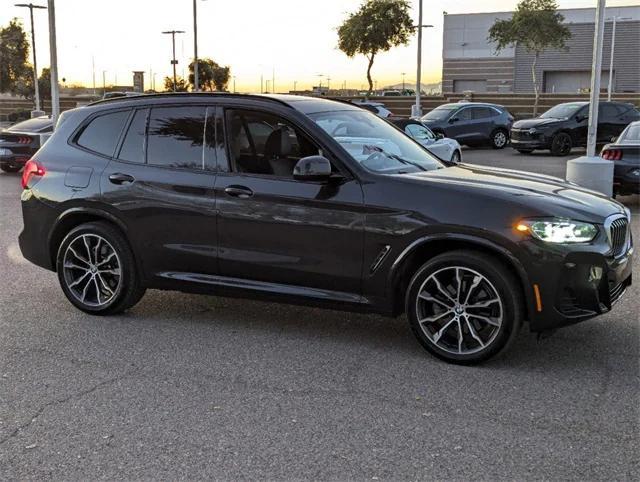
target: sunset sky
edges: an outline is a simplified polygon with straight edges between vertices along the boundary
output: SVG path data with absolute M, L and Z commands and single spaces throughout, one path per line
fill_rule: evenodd
M 323 73 L 323 86 L 331 77 L 331 86 L 338 87 L 346 80 L 348 87 L 358 89 L 365 85 L 366 60 L 362 57 L 349 59 L 337 49 L 337 27 L 349 12 L 356 10 L 362 0 L 233 0 L 198 0 L 199 33 L 199 56 L 212 58 L 220 63 L 231 67 L 239 91 L 259 91 L 261 73 L 270 80 L 274 69 L 277 92 L 292 89 L 295 80 L 299 89 L 315 86 Z M 65 78 L 67 84 L 80 83 L 92 86 L 92 56 L 95 60 L 96 85 L 102 86 L 102 72 L 106 70 L 106 83 L 131 85 L 131 70 L 145 70 L 145 87 L 149 87 L 149 71 L 157 72 L 156 85 L 161 86 L 162 78 L 171 73 L 171 36 L 160 34 L 164 30 L 186 30 L 185 34 L 177 36 L 176 47 L 180 76 L 193 55 L 192 0 L 56 0 L 58 42 L 59 78 Z M 423 38 L 423 83 L 435 82 L 440 79 L 442 44 L 443 10 L 450 14 L 512 10 L 518 0 L 424 0 L 424 24 L 433 24 L 435 28 L 425 30 Z M 373 76 L 380 86 L 401 82 L 401 73 L 406 72 L 406 82 L 415 82 L 416 51 L 415 39 L 411 44 L 380 55 L 374 64 Z M 40 69 L 49 65 L 47 12 L 36 9 L 36 43 Z M 0 24 L 6 25 L 12 17 L 22 18 L 29 33 L 28 9 L 13 7 L 14 1 L 0 0 Z M 559 0 L 560 8 L 594 7 L 596 0 Z M 607 6 L 638 5 L 639 0 L 607 0 Z M 414 17 L 417 23 L 417 0 L 414 0 Z M 46 0 L 31 0 L 37 4 L 46 5 Z

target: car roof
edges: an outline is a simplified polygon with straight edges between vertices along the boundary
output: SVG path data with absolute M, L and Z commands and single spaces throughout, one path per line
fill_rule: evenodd
M 480 107 L 492 107 L 501 109 L 505 109 L 505 107 L 499 104 L 480 102 L 456 102 L 454 103 L 449 103 L 443 104 L 435 108 L 434 110 L 438 108 L 444 107 L 451 108 L 455 107 L 456 108 L 460 108 L 469 106 Z
M 241 94 L 221 92 L 188 92 L 174 93 L 169 93 L 147 94 L 143 95 L 99 100 L 88 105 L 91 106 L 100 106 L 104 105 L 115 106 L 119 105 L 128 106 L 151 101 L 158 101 L 158 104 L 167 99 L 176 100 L 176 99 L 195 100 L 205 98 L 246 99 L 260 101 L 274 102 L 297 110 L 305 114 L 342 110 L 360 110 L 358 106 L 345 102 L 315 97 L 311 97 L 286 94 Z

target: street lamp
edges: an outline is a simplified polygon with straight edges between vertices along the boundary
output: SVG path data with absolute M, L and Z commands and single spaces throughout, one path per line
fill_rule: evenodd
M 611 48 L 610 57 L 609 74 L 607 96 L 607 100 L 611 102 L 611 99 L 613 88 L 612 89 L 613 75 L 614 51 L 615 47 L 616 25 L 617 20 L 632 20 L 632 17 L 620 17 L 612 16 L 612 25 Z
M 175 48 L 175 35 L 178 34 L 184 33 L 184 31 L 174 30 L 169 31 L 163 31 L 162 34 L 170 34 L 172 37 L 172 47 L 173 57 L 171 63 L 173 67 L 173 91 L 176 91 L 177 78 L 176 71 L 176 66 L 178 62 L 176 59 Z
M 412 117 L 421 117 L 422 113 L 421 102 L 421 74 L 422 52 L 422 28 L 433 28 L 433 25 L 422 25 L 423 13 L 423 1 L 419 0 L 419 12 L 418 25 L 415 26 L 418 30 L 417 65 L 416 86 L 416 102 L 412 109 Z
M 48 7 L 36 5 L 30 3 L 28 4 L 15 4 L 16 7 L 20 7 L 29 8 L 30 12 L 31 31 L 32 41 L 33 61 L 33 65 L 35 106 L 35 111 L 40 111 L 40 100 L 38 79 L 36 55 L 35 33 L 34 24 L 33 9 L 45 9 Z
M 57 51 L 57 38 L 56 31 L 55 8 L 55 0 L 48 0 L 49 41 L 50 51 L 50 67 L 51 103 L 51 116 L 52 124 L 55 128 L 60 111 L 59 87 L 58 80 Z
M 402 77 L 402 90 L 405 91 L 405 79 L 406 73 L 404 72 L 401 73 Z

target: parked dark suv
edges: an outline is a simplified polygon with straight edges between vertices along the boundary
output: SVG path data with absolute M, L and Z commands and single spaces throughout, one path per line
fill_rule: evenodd
M 224 94 L 165 94 L 105 101 L 63 113 L 53 136 L 24 167 L 22 201 L 24 228 L 19 240 L 23 255 L 37 265 L 56 271 L 63 291 L 71 303 L 87 313 L 107 315 L 120 312 L 137 304 L 147 288 L 250 297 L 377 312 L 395 316 L 406 312 L 413 331 L 424 348 L 440 358 L 457 363 L 474 363 L 488 358 L 510 344 L 524 319 L 538 333 L 582 321 L 607 311 L 631 283 L 630 213 L 618 202 L 551 177 L 474 166 L 443 163 L 395 127 L 371 113 L 347 103 L 293 96 L 259 96 Z
M 435 134 L 442 133 L 445 137 L 454 139 L 461 144 L 472 146 L 487 144 L 497 149 L 501 149 L 507 145 L 509 140 L 509 134 L 514 118 L 504 107 L 496 104 L 469 102 L 459 102 L 441 105 L 420 118 Z
M 570 102 L 556 105 L 536 118 L 517 121 L 513 125 L 511 132 L 511 146 L 522 153 L 529 153 L 536 149 L 544 150 L 549 149 L 553 155 L 562 156 L 568 155 L 573 147 L 582 147 L 587 145 L 587 139 L 589 112 L 589 102 Z M 597 142 L 604 144 L 610 142 L 621 133 L 628 124 L 640 118 L 640 113 L 631 103 L 611 102 L 600 102 L 598 112 Z

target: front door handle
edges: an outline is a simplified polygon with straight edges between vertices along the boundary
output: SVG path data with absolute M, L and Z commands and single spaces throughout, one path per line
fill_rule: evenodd
M 225 193 L 233 197 L 237 197 L 241 199 L 247 199 L 253 195 L 253 191 L 247 187 L 243 186 L 232 185 L 225 188 Z
M 134 177 L 127 174 L 119 173 L 114 173 L 109 176 L 109 179 L 111 183 L 120 185 L 123 184 L 128 183 L 132 183 L 135 179 Z

